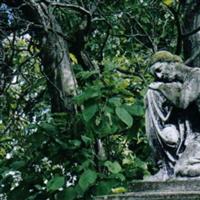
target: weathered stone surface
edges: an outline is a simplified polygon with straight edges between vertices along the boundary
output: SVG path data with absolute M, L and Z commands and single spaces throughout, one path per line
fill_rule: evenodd
M 168 52 L 164 51 L 159 51 L 153 57 L 153 65 L 150 66 L 150 71 L 154 78 L 154 82 L 150 84 L 146 96 L 146 132 L 150 144 L 154 153 L 155 159 L 161 171 L 152 177 L 152 181 L 157 180 L 166 180 L 175 177 L 200 177 L 200 157 L 199 153 L 200 149 L 200 125 L 199 121 L 200 117 L 200 68 L 192 68 L 184 64 L 180 61 L 174 60 L 174 56 Z
M 159 181 L 152 182 L 152 181 L 147 182 L 143 181 L 135 181 L 131 184 L 130 189 L 130 191 L 134 191 L 133 192 L 122 194 L 115 195 L 101 196 L 95 198 L 95 200 L 168 200 L 166 199 L 175 200 L 200 200 L 200 180 L 196 179 L 192 180 L 188 180 L 181 180 Z
M 175 200 L 199 200 L 200 198 L 200 192 L 196 191 L 191 191 L 193 192 L 153 192 L 135 193 L 129 193 L 121 195 L 113 195 L 101 197 L 97 197 L 96 200 L 168 200 L 166 199 Z
M 199 191 L 200 193 L 200 179 L 181 179 L 179 180 L 175 179 L 177 180 L 159 181 L 133 181 L 129 188 L 129 191 L 138 192 L 155 192 L 159 191 L 163 192 L 166 191 L 170 192 L 174 192 L 183 191 L 181 192 L 188 191 Z

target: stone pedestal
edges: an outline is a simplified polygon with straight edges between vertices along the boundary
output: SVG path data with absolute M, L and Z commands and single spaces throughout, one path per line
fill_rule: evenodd
M 132 192 L 121 194 L 116 195 L 100 196 L 95 198 L 95 200 L 169 200 L 167 199 L 174 200 L 200 200 L 200 180 L 192 179 L 194 180 L 172 180 L 163 182 L 161 181 L 148 182 L 142 181 L 134 181 L 131 185 L 129 189 Z

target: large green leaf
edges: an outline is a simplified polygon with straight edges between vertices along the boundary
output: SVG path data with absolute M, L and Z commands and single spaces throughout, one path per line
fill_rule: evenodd
M 113 123 L 111 126 L 110 123 L 109 124 L 108 120 L 104 120 L 100 125 L 99 129 L 95 130 L 99 135 L 101 137 L 103 137 L 116 133 L 118 129 L 118 127 L 116 123 Z
M 81 188 L 81 189 L 85 191 L 86 190 L 92 185 L 94 184 L 97 178 L 97 173 L 94 171 L 90 170 L 86 170 L 81 176 L 78 183 Z
M 144 116 L 144 107 L 142 103 L 141 102 L 137 102 L 133 105 L 126 105 L 124 106 L 127 111 L 132 115 L 135 116 L 140 117 Z
M 50 191 L 54 191 L 59 189 L 60 188 L 64 185 L 64 182 L 65 178 L 61 176 L 56 176 L 52 178 L 47 184 L 47 190 Z
M 109 99 L 109 103 L 110 103 L 116 106 L 120 106 L 122 101 L 121 98 L 117 97 L 113 97 Z
M 101 93 L 100 88 L 96 87 L 89 87 L 91 88 L 87 88 L 84 92 L 83 90 L 82 94 L 78 95 L 79 96 L 74 97 L 74 99 L 77 104 L 81 104 L 85 101 L 89 99 L 97 97 L 101 95 Z
M 122 107 L 116 107 L 116 113 L 120 120 L 124 122 L 128 127 L 131 127 L 133 123 L 133 119 L 131 115 L 127 112 L 127 110 Z
M 112 162 L 110 161 L 106 161 L 104 164 L 108 169 L 111 173 L 115 174 L 119 173 L 122 169 L 120 165 L 117 161 Z
M 95 114 L 98 110 L 98 106 L 96 105 L 91 105 L 93 106 L 86 107 L 84 111 L 83 112 L 83 117 L 86 122 L 88 122 Z

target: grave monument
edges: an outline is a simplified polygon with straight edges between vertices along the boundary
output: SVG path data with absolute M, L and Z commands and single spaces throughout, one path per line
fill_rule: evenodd
M 155 160 L 159 167 L 159 171 L 154 175 L 148 177 L 141 181 L 133 181 L 133 183 L 130 187 L 130 193 L 100 197 L 96 200 L 110 199 L 111 200 L 162 200 L 166 199 L 177 200 L 191 200 L 193 199 L 200 200 L 200 68 L 192 68 L 184 64 L 181 58 L 166 51 L 159 51 L 153 55 L 149 69 L 154 78 L 154 82 L 150 84 L 145 98 L 146 116 L 146 131 L 149 142 L 152 148 Z

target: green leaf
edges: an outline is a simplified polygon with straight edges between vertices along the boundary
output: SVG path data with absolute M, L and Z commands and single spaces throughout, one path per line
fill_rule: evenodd
M 110 123 L 106 120 L 102 121 L 102 122 L 99 129 L 95 130 L 97 134 L 98 132 L 99 136 L 100 137 L 104 137 L 115 133 L 116 131 L 117 133 L 118 127 L 116 123 L 113 123 L 111 126 Z
M 117 161 L 113 162 L 109 161 L 106 161 L 104 164 L 108 169 L 111 173 L 115 174 L 119 173 L 122 169 L 120 165 Z
M 142 103 L 141 102 L 137 102 L 133 105 L 125 105 L 126 110 L 132 115 L 135 116 L 139 117 L 143 117 L 144 115 L 144 107 Z
M 0 143 L 3 143 L 6 142 L 4 143 L 9 142 L 13 140 L 12 137 L 7 136 L 3 136 L 1 137 L 0 138 Z
M 59 192 L 56 198 L 56 200 L 72 200 L 76 199 L 76 192 L 74 188 L 72 187 L 70 187 L 65 189 L 61 192 Z
M 52 124 L 44 122 L 45 123 L 41 123 L 39 126 L 41 129 L 50 135 L 54 135 L 58 133 L 58 131 L 57 127 L 56 127 Z
M 121 104 L 121 98 L 117 97 L 113 97 L 109 99 L 109 103 L 110 103 L 116 106 L 120 106 Z
M 85 161 L 80 165 L 79 169 L 80 171 L 85 169 L 89 168 L 89 166 L 94 164 L 91 159 L 89 159 Z
M 91 144 L 92 140 L 91 138 L 84 135 L 82 135 L 81 138 L 86 145 Z
M 123 187 L 119 187 L 115 188 L 112 188 L 112 193 L 116 194 L 123 193 L 127 192 L 127 189 Z
M 172 6 L 174 1 L 172 0 L 162 0 L 163 4 L 164 4 L 170 7 Z
M 116 111 L 116 113 L 120 120 L 124 122 L 128 127 L 131 127 L 133 124 L 133 119 L 131 115 L 127 112 L 127 110 L 122 107 L 117 107 L 115 111 Z
M 11 164 L 11 168 L 15 169 L 16 170 L 17 170 L 24 167 L 26 164 L 26 162 L 24 161 L 16 161 Z
M 77 78 L 82 78 L 80 79 L 85 80 L 89 78 L 93 75 L 98 74 L 98 71 L 94 71 L 96 70 L 92 71 L 82 71 L 77 74 Z
M 114 174 L 111 174 L 110 177 L 111 178 L 117 179 L 123 182 L 124 180 L 125 182 L 126 178 L 122 173 L 118 173 Z
M 80 147 L 81 143 L 81 141 L 79 140 L 75 139 L 73 140 L 69 140 L 68 142 L 70 146 L 68 146 L 72 149 L 75 149 Z
M 101 92 L 99 87 L 91 87 L 89 88 L 82 92 L 83 93 L 75 97 L 74 98 L 74 99 L 77 104 L 81 104 L 85 101 L 89 99 L 97 97 L 101 95 Z
M 28 186 L 21 184 L 23 185 L 20 185 L 7 193 L 8 197 L 7 195 L 7 199 L 11 200 L 22 199 L 27 199 L 30 194 Z
M 105 69 L 105 71 L 109 71 L 109 72 L 116 68 L 116 63 L 115 63 L 109 59 L 105 60 L 104 60 L 103 64 L 105 67 L 104 71 Z
M 86 191 L 90 186 L 94 184 L 97 178 L 97 173 L 94 171 L 90 170 L 86 170 L 81 176 L 78 183 L 82 190 Z
M 95 114 L 98 110 L 98 106 L 96 105 L 91 105 L 93 106 L 86 107 L 86 108 L 83 112 L 83 117 L 86 122 L 88 122 Z
M 55 138 L 55 141 L 64 149 L 68 149 L 69 147 L 67 143 L 60 140 L 61 139 Z
M 50 191 L 55 191 L 62 187 L 64 184 L 64 179 L 65 181 L 64 177 L 60 176 L 56 176 L 52 178 L 47 184 L 47 190 Z
M 106 195 L 111 193 L 111 190 L 112 188 L 117 186 L 119 181 L 113 180 L 109 180 L 105 181 L 101 181 L 97 183 L 95 190 L 95 195 Z

